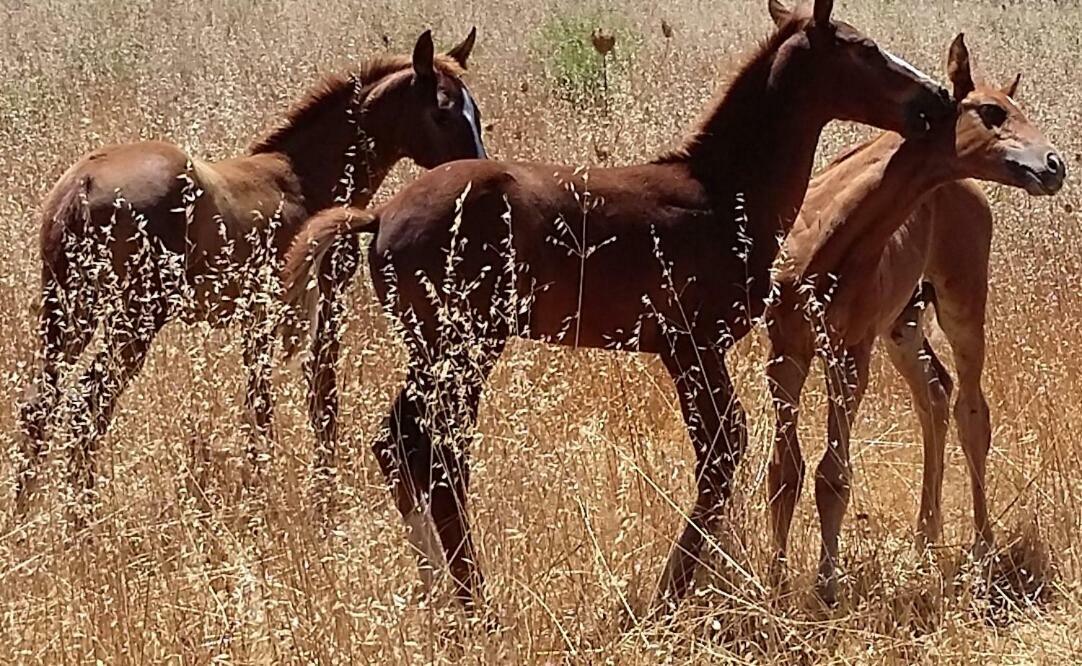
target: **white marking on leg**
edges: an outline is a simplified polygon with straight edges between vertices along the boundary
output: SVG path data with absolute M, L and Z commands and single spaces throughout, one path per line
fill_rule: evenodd
M 482 141 L 481 132 L 477 111 L 477 107 L 468 88 L 463 83 L 462 87 L 463 97 L 463 113 L 472 128 L 473 135 L 477 157 L 481 159 L 488 158 Z

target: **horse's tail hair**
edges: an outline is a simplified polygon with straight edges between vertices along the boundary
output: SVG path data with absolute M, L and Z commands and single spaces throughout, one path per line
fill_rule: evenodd
M 73 264 L 69 251 L 69 241 L 75 240 L 75 235 L 88 233 L 89 215 L 88 193 L 91 185 L 89 176 L 64 178 L 48 195 L 40 211 L 41 297 L 39 312 L 40 331 L 47 354 L 57 345 L 63 345 L 64 341 L 51 338 L 74 332 L 67 330 L 74 325 L 93 326 L 88 315 L 92 307 L 92 295 L 85 293 L 69 293 L 81 288 L 76 275 L 83 267 Z
M 286 255 L 282 276 L 283 296 L 290 313 L 280 331 L 284 344 L 284 350 L 287 358 L 292 357 L 310 334 L 319 311 L 320 275 L 331 268 L 323 265 L 331 258 L 327 255 L 340 237 L 365 233 L 377 233 L 379 225 L 379 212 L 362 210 L 350 207 L 337 207 L 322 211 L 307 221 L 294 241 Z

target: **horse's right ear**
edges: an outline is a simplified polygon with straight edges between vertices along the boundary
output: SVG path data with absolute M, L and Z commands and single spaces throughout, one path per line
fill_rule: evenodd
M 431 33 L 431 30 L 426 30 L 418 39 L 414 48 L 412 58 L 412 65 L 416 79 L 428 79 L 434 77 L 434 46 Z
M 475 43 L 476 37 L 476 27 L 472 27 L 466 38 L 460 43 L 449 50 L 446 54 L 458 63 L 463 69 L 467 69 L 467 61 L 471 53 Z
M 959 102 L 971 93 L 975 88 L 971 73 L 969 52 L 964 40 L 964 33 L 959 33 L 952 42 L 949 50 L 947 68 L 948 77 L 952 83 L 954 101 Z
M 818 26 L 823 27 L 829 24 L 834 3 L 834 0 L 815 0 L 813 15 L 813 20 Z
M 777 27 L 780 27 L 789 21 L 792 15 L 792 11 L 784 6 L 780 0 L 768 0 L 768 10 L 772 19 Z

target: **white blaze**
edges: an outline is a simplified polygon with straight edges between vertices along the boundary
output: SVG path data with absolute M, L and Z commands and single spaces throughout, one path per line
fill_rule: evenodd
M 473 100 L 472 96 L 467 87 L 463 84 L 462 88 L 463 96 L 463 113 L 471 127 L 478 157 L 483 159 L 487 157 L 481 138 L 481 130 L 475 104 Z
M 886 58 L 904 70 L 925 81 L 935 84 L 934 79 L 918 69 L 908 62 L 903 59 L 884 49 L 880 49 Z

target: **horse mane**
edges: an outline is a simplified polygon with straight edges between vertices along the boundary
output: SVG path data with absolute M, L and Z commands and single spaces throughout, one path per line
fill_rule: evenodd
M 731 116 L 733 108 L 751 104 L 753 96 L 758 95 L 760 91 L 752 89 L 751 84 L 769 63 L 781 45 L 803 27 L 805 22 L 800 20 L 791 20 L 778 28 L 768 37 L 760 41 L 756 50 L 747 58 L 736 74 L 729 79 L 729 83 L 716 94 L 694 127 L 677 147 L 665 152 L 652 161 L 658 164 L 686 161 L 692 156 L 696 149 L 718 132 L 715 123 L 721 122 L 722 116 Z
M 326 108 L 345 104 L 351 97 L 363 98 L 372 87 L 383 79 L 412 67 L 412 58 L 406 55 L 382 55 L 371 58 L 356 69 L 325 74 L 286 112 L 284 119 L 265 132 L 250 145 L 249 154 L 273 152 L 279 150 L 284 142 L 295 132 L 319 121 L 322 111 Z M 437 70 L 447 75 L 460 79 L 465 70 L 452 58 L 444 54 L 436 54 L 434 63 Z

